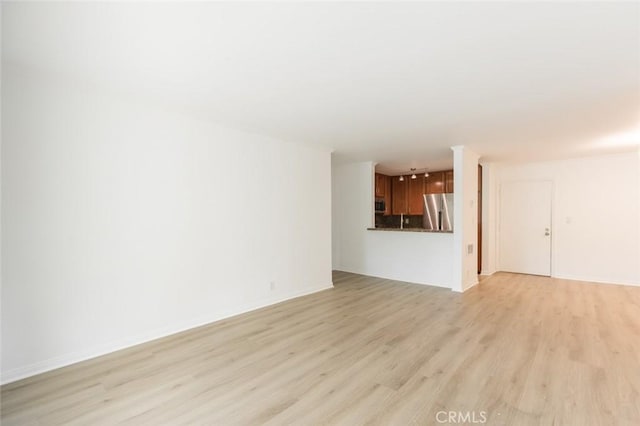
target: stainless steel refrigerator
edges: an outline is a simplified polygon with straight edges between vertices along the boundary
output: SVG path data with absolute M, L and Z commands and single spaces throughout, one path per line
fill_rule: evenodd
M 423 221 L 423 227 L 426 229 L 436 231 L 452 231 L 453 215 L 453 193 L 447 193 L 445 194 L 424 194 L 423 197 L 424 206 Z

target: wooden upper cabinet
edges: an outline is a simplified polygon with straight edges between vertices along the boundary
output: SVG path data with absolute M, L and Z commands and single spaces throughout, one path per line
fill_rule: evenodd
M 407 198 L 408 192 L 408 181 L 406 177 L 405 177 L 404 181 L 400 181 L 398 176 L 390 177 L 391 181 L 392 205 L 392 215 L 407 214 L 408 212 Z
M 425 180 L 425 193 L 433 194 L 444 193 L 445 191 L 445 171 L 440 171 L 438 172 L 429 172 L 429 176 Z
M 424 210 L 423 207 L 423 195 L 425 192 L 425 179 L 423 175 L 419 174 L 414 180 L 409 176 L 405 178 L 405 182 L 408 182 L 408 214 L 413 215 L 422 215 Z
M 385 197 L 388 191 L 387 190 L 387 186 L 388 176 L 377 173 L 375 175 L 375 196 L 380 198 Z
M 399 180 L 400 176 L 387 176 L 376 173 L 376 198 L 384 198 L 387 203 L 387 210 L 384 214 L 401 215 L 399 214 L 412 215 L 422 215 L 424 211 L 424 203 L 423 194 L 432 193 L 453 193 L 453 170 L 443 171 L 430 172 L 428 178 L 421 174 L 417 175 L 416 179 L 411 179 L 410 175 L 405 176 L 403 181 Z
M 374 198 L 377 200 L 383 200 L 385 204 L 384 212 L 377 212 L 382 213 L 386 216 L 391 214 L 391 177 L 383 174 L 375 173 L 375 179 Z
M 387 216 L 392 214 L 392 199 L 391 180 L 392 178 L 388 176 L 384 176 L 384 179 L 386 191 L 384 198 L 385 204 L 385 208 L 384 215 Z
M 453 193 L 454 191 L 454 174 L 453 170 L 448 170 L 450 171 L 445 171 L 445 193 Z

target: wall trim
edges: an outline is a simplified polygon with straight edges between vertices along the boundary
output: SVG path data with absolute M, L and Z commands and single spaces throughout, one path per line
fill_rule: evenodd
M 462 291 L 463 293 L 471 289 L 479 284 L 479 280 L 476 274 L 475 278 L 468 287 L 467 287 Z
M 568 275 L 560 275 L 554 274 L 550 277 L 560 279 L 575 281 L 579 281 L 587 283 L 603 284 L 616 285 L 630 286 L 635 287 L 640 287 L 640 282 L 627 281 L 607 280 L 598 279 L 598 278 L 583 277 Z
M 451 289 L 451 285 L 443 285 L 428 283 L 412 281 L 396 278 L 398 277 L 389 277 L 383 276 L 373 275 L 348 268 L 342 267 L 338 269 L 334 269 L 335 271 L 344 272 L 365 276 L 375 278 L 384 279 L 406 283 L 421 285 L 431 286 L 440 288 L 444 288 Z
M 467 287 L 461 290 L 451 288 L 453 289 L 450 289 L 454 292 L 461 294 L 469 290 L 478 285 L 480 281 L 476 278 L 477 279 L 473 282 Z
M 245 305 L 241 308 L 199 317 L 186 321 L 181 322 L 175 326 L 159 328 L 146 333 L 116 341 L 111 342 L 81 351 L 66 354 L 28 365 L 2 372 L 0 384 L 4 385 L 33 376 L 95 358 L 135 346 L 171 336 L 186 331 L 239 315 L 287 301 L 333 288 L 333 282 L 329 284 L 308 288 L 282 296 L 263 300 Z

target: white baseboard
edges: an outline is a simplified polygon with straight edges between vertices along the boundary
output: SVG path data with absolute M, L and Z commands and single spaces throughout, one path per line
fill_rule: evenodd
M 409 279 L 405 279 L 401 277 L 389 276 L 377 275 L 373 275 L 370 273 L 352 269 L 348 268 L 341 267 L 340 269 L 334 269 L 335 271 L 351 273 L 370 277 L 377 278 L 386 279 L 390 280 L 410 283 L 414 284 L 431 286 L 435 287 L 444 288 L 451 288 L 450 285 L 421 282 Z
M 108 343 L 85 350 L 66 354 L 2 372 L 1 384 L 6 384 L 49 371 L 74 364 L 144 343 L 162 338 L 228 318 L 296 298 L 333 288 L 333 283 L 330 284 L 302 290 L 285 295 L 252 303 L 237 309 L 213 314 L 192 319 L 173 326 L 154 330 L 143 334 Z
M 469 286 L 465 288 L 462 292 L 465 292 L 471 289 L 479 284 L 479 280 L 476 278 Z
M 640 281 L 621 281 L 590 277 L 586 276 L 569 275 L 563 274 L 558 274 L 552 273 L 551 277 L 553 278 L 592 283 L 602 284 L 621 285 L 639 287 L 640 285 Z M 497 271 L 494 272 L 500 272 L 498 269 Z
M 601 284 L 621 285 L 638 287 L 640 286 L 640 282 L 627 281 L 605 280 L 599 279 L 601 278 L 584 277 L 569 275 L 559 275 L 555 274 L 551 276 L 554 278 L 570 280 Z
M 463 289 L 453 288 L 451 288 L 452 291 L 457 293 L 461 294 L 471 289 L 477 285 L 479 284 L 479 279 L 478 281 L 477 276 L 470 284 Z

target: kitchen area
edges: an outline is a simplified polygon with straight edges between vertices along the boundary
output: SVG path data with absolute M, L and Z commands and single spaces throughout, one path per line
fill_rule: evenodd
M 444 287 L 458 292 L 477 284 L 477 268 L 481 263 L 481 239 L 482 173 L 477 154 L 463 146 L 454 146 L 452 161 L 445 157 L 430 160 L 431 165 L 427 170 L 423 163 L 376 163 L 371 161 L 335 163 L 332 170 L 332 239 L 334 268 L 343 271 L 407 282 Z
M 453 232 L 453 210 L 454 174 L 453 170 L 432 171 L 428 172 L 411 169 L 408 174 L 391 176 L 375 171 L 374 196 L 375 227 L 368 230 L 385 231 L 426 232 L 438 232 L 449 233 Z

